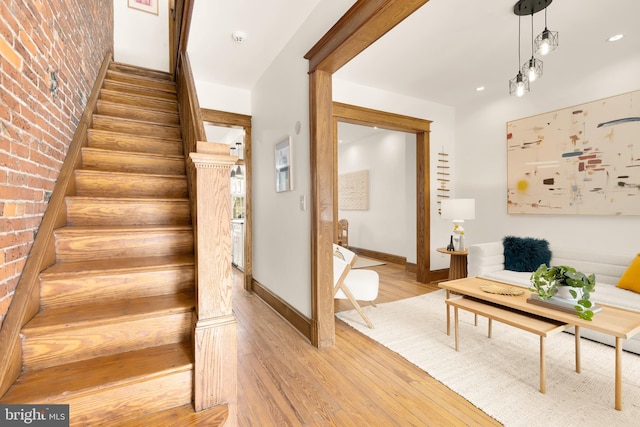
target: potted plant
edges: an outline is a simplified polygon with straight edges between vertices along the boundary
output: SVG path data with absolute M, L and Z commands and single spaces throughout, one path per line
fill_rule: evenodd
M 541 300 L 548 300 L 552 297 L 558 294 L 559 290 L 569 292 L 564 299 L 571 299 L 575 301 L 574 307 L 578 316 L 583 319 L 587 320 L 591 320 L 594 314 L 591 309 L 593 305 L 590 299 L 591 292 L 594 292 L 596 282 L 594 274 L 587 275 L 578 271 L 574 268 L 566 266 L 553 266 L 549 267 L 545 264 L 541 264 L 532 274 L 530 279 L 532 286 L 530 290 L 536 292 Z

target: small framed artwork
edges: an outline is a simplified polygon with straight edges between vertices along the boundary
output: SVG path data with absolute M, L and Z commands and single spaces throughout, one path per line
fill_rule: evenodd
M 139 10 L 158 15 L 158 0 L 128 0 L 128 7 Z
M 292 140 L 290 136 L 275 145 L 275 162 L 276 184 L 276 192 L 293 191 L 292 174 L 292 143 L 291 145 Z

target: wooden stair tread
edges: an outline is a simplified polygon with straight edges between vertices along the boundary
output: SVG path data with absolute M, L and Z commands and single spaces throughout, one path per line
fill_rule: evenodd
M 193 311 L 195 300 L 193 293 L 181 293 L 117 301 L 100 304 L 87 304 L 80 306 L 74 306 L 50 309 L 41 311 L 23 327 L 23 334 L 42 334 L 53 330 L 85 327 L 91 325 L 111 324 L 116 319 L 131 319 L 145 317 L 156 317 L 164 314 Z
M 112 138 L 116 139 L 120 138 L 133 139 L 138 139 L 142 141 L 155 141 L 159 143 L 174 144 L 178 144 L 182 147 L 182 140 L 173 138 L 162 138 L 155 136 L 143 136 L 124 134 L 120 132 L 116 132 L 107 130 L 99 129 L 88 129 L 88 133 Z
M 161 123 L 145 121 L 126 118 L 117 117 L 97 114 L 93 114 L 94 120 L 99 120 L 116 122 L 147 126 L 163 127 L 168 128 L 181 129 L 180 125 L 174 124 Z
M 128 177 L 142 176 L 147 177 L 161 177 L 165 178 L 186 179 L 186 175 L 159 174 L 130 172 L 110 171 L 93 170 L 85 169 L 78 169 L 74 172 L 77 174 L 98 175 Z
M 175 255 L 171 256 L 146 257 L 138 258 L 125 258 L 120 260 L 116 263 L 111 259 L 106 259 L 83 261 L 59 262 L 43 271 L 40 276 L 44 279 L 51 279 L 63 276 L 68 276 L 95 275 L 107 273 L 144 271 L 168 268 L 185 267 L 192 267 L 195 261 L 193 255 Z
M 189 370 L 193 368 L 191 347 L 189 342 L 182 342 L 100 357 L 24 373 L 2 399 L 0 403 L 10 403 L 43 402 L 54 396 L 64 395 L 70 397 L 74 394 L 96 392 L 95 388 L 100 389 L 120 386 L 125 383 L 138 382 L 172 372 Z
M 188 231 L 194 230 L 191 225 L 149 225 L 133 226 L 129 225 L 119 226 L 106 225 L 108 226 L 65 226 L 55 230 L 55 234 L 71 235 L 76 234 L 80 235 L 95 234 L 124 233 L 151 233 L 155 232 Z
M 116 71 L 130 75 L 163 81 L 173 81 L 173 76 L 167 72 L 134 65 L 132 65 L 116 61 L 112 61 L 109 65 L 109 71 Z
M 82 149 L 83 152 L 101 154 L 108 154 L 114 156 L 132 157 L 162 160 L 169 160 L 184 161 L 184 156 L 180 154 L 169 154 L 147 153 L 143 153 L 126 151 L 112 150 L 100 148 L 84 147 Z
M 123 422 L 116 422 L 112 426 L 123 427 L 136 427 L 143 426 L 166 427 L 188 426 L 203 427 L 210 427 L 223 426 L 228 417 L 228 405 L 224 404 L 205 410 L 199 412 L 195 412 L 193 406 L 189 404 L 154 413 L 147 416 Z
M 138 120 L 143 120 L 155 123 L 164 123 L 179 124 L 180 122 L 179 114 L 175 111 L 166 111 L 149 108 L 145 108 L 145 105 L 137 106 L 128 104 L 124 104 L 107 100 L 101 99 L 97 101 L 97 104 L 95 114 L 115 117 L 134 118 Z
M 173 100 L 176 99 L 176 90 L 174 84 L 170 87 L 165 88 L 148 86 L 143 84 L 137 84 L 130 81 L 120 81 L 115 79 L 111 79 L 108 75 L 104 83 L 103 88 L 114 90 L 119 90 L 131 93 L 138 93 L 135 91 L 140 91 L 145 93 L 149 96 L 164 98 Z
M 102 88 L 100 94 L 112 95 L 116 95 L 125 99 L 133 99 L 139 101 L 150 101 L 153 103 L 164 104 L 168 106 L 173 106 L 177 107 L 178 103 L 177 100 L 171 99 L 165 99 L 147 95 L 121 93 L 120 91 L 110 89 L 106 89 Z M 146 107 L 151 109 L 153 107 Z

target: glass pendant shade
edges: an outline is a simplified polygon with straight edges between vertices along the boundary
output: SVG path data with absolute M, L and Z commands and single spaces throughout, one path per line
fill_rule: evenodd
M 540 60 L 532 56 L 528 61 L 523 64 L 522 68 L 522 72 L 528 79 L 530 83 L 541 77 L 543 73 L 543 62 Z
M 545 55 L 550 52 L 556 49 L 558 45 L 558 32 L 550 31 L 545 27 L 542 33 L 540 33 L 535 39 L 536 54 Z
M 509 91 L 510 95 L 522 96 L 529 91 L 529 79 L 525 76 L 519 71 L 515 77 L 509 81 Z

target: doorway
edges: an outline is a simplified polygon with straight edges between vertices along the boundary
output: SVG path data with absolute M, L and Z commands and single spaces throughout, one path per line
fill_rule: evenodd
M 243 287 L 250 292 L 252 285 L 252 188 L 251 181 L 252 177 L 251 162 L 251 116 L 208 109 L 201 109 L 203 119 L 208 140 L 216 142 L 229 144 L 231 154 L 239 156 L 236 166 L 232 168 L 231 177 L 231 197 L 232 263 L 243 272 Z

